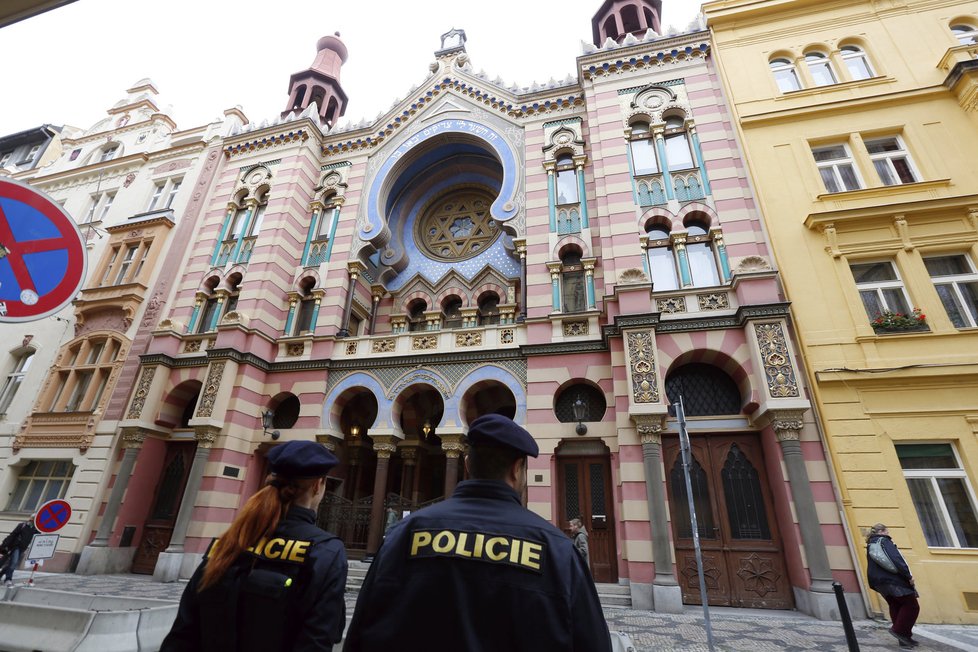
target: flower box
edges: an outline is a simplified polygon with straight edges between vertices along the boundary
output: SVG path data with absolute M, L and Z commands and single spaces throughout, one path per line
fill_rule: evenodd
M 926 322 L 926 317 L 919 308 L 914 308 L 911 314 L 907 314 L 889 311 L 884 311 L 877 316 L 871 323 L 876 333 L 911 332 L 929 331 L 930 330 Z

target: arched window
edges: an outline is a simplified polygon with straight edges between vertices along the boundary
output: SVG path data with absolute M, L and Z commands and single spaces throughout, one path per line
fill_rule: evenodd
M 198 315 L 198 319 L 195 330 L 196 333 L 204 333 L 212 330 L 212 324 L 215 320 L 215 315 L 218 308 L 218 299 L 217 295 L 214 291 L 217 283 L 217 278 L 210 278 L 205 284 L 206 295 Z M 198 296 L 202 296 L 199 292 Z
M 574 405 L 579 399 L 584 407 L 581 421 L 588 422 L 597 422 L 602 420 L 607 409 L 607 403 L 603 392 L 599 389 L 582 381 L 565 388 L 558 396 L 555 402 L 554 411 L 559 422 L 566 423 L 579 422 L 575 415 Z
M 487 292 L 480 297 L 478 306 L 479 322 L 480 325 L 493 325 L 498 324 L 500 319 L 498 306 L 500 299 L 498 295 L 494 292 Z
M 685 121 L 679 117 L 668 117 L 666 121 L 665 143 L 666 155 L 670 171 L 675 170 L 684 170 L 696 167 L 693 160 L 685 126 Z
M 225 315 L 236 310 L 240 291 L 240 283 L 242 278 L 240 274 L 233 274 L 228 280 L 227 284 L 229 289 L 227 298 L 224 303 L 224 313 Z
M 315 330 L 315 325 L 313 322 L 313 317 L 315 313 L 315 298 L 311 291 L 315 281 L 310 278 L 305 280 L 300 287 L 300 298 L 296 306 L 296 310 L 293 327 L 293 336 L 300 336 L 306 332 Z
M 421 331 L 426 330 L 426 324 L 425 313 L 427 309 L 427 303 L 420 299 L 416 299 L 408 306 L 408 331 Z
M 296 423 L 300 414 L 301 405 L 299 400 L 294 394 L 288 394 L 276 405 L 273 411 L 272 428 L 281 429 L 288 429 L 293 427 Z
M 585 283 L 583 267 L 581 263 L 581 255 L 579 251 L 572 250 L 563 254 L 561 258 L 562 268 L 561 278 L 562 292 L 562 311 L 566 313 L 579 312 L 586 310 L 586 302 Z
M 816 86 L 822 86 L 831 85 L 837 83 L 837 79 L 827 55 L 820 52 L 810 52 L 805 57 L 806 64 Z
M 860 80 L 872 78 L 875 74 L 868 60 L 866 53 L 860 48 L 854 45 L 848 45 L 841 48 L 841 56 L 846 66 L 848 73 L 852 80 Z
M 677 262 L 674 255 L 674 251 L 670 241 L 670 231 L 666 227 L 659 225 L 654 225 L 647 230 L 648 242 L 648 256 L 650 272 L 653 285 L 653 291 L 658 292 L 676 290 L 680 287 L 677 272 Z
M 960 45 L 973 45 L 978 43 L 978 32 L 973 26 L 962 23 L 949 26 L 951 30 Z
M 617 40 L 619 36 L 617 25 L 616 17 L 613 15 L 607 18 L 604 25 L 604 30 L 606 35 L 612 39 Z
M 629 145 L 631 153 L 635 176 L 655 174 L 660 171 L 655 151 L 653 138 L 649 123 L 643 121 L 631 124 L 631 132 Z
M 268 202 L 267 193 L 265 193 L 259 198 L 259 202 L 255 209 L 255 214 L 252 220 L 252 225 L 249 232 L 249 236 L 257 236 L 260 232 Z
M 690 363 L 682 366 L 668 375 L 665 382 L 667 395 L 670 403 L 677 404 L 681 393 L 686 416 L 716 416 L 740 414 L 742 402 L 740 391 L 733 379 L 722 370 L 712 365 L 699 363 Z
M 771 61 L 770 66 L 776 82 L 781 92 L 799 91 L 802 87 L 793 63 L 788 58 L 779 58 Z
M 463 327 L 463 319 L 461 311 L 463 303 L 461 298 L 455 295 L 451 295 L 442 302 L 442 309 L 443 313 L 442 322 L 443 328 L 448 329 L 453 329 Z
M 572 156 L 565 154 L 557 157 L 556 162 L 556 179 L 557 205 L 570 204 L 574 204 L 579 202 L 578 186 L 574 162 Z
M 698 222 L 691 222 L 686 224 L 687 232 L 687 241 L 686 248 L 692 282 L 694 287 L 706 287 L 720 284 L 716 261 L 708 229 L 705 224 Z

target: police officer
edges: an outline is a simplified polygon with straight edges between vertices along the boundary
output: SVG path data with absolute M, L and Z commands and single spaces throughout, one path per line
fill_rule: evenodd
M 310 441 L 293 441 L 273 448 L 268 455 L 271 471 L 262 489 L 250 497 L 225 534 L 213 543 L 182 595 L 176 621 L 163 643 L 160 652 L 328 651 L 341 640 L 345 619 L 344 593 L 347 574 L 346 553 L 339 539 L 315 526 L 316 510 L 326 491 L 326 475 L 339 460 L 321 445 Z
M 464 463 L 471 479 L 460 483 L 448 500 L 416 512 L 393 527 L 374 559 L 360 592 L 344 649 L 353 652 L 404 650 L 530 651 L 555 650 L 611 651 L 609 632 L 593 584 L 582 559 L 563 532 L 522 506 L 521 497 L 527 478 L 526 455 L 537 456 L 540 450 L 530 434 L 507 417 L 491 413 L 473 420 L 468 433 L 469 450 Z

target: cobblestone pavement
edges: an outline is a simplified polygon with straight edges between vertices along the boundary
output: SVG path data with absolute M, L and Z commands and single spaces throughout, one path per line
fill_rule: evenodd
M 842 623 L 820 621 L 795 612 L 728 609 L 714 609 L 710 612 L 716 652 L 748 651 L 752 652 L 817 650 L 846 652 L 847 648 Z M 690 652 L 709 651 L 701 608 L 690 608 L 685 614 L 661 614 L 624 608 L 608 607 L 605 612 L 610 630 L 628 633 L 638 652 L 682 650 Z M 132 575 L 109 575 L 89 576 L 37 573 L 34 586 L 46 589 L 102 595 L 151 598 L 178 601 L 186 582 L 162 583 L 154 582 L 150 576 Z M 897 642 L 887 631 L 888 623 L 862 619 L 854 624 L 861 652 L 877 652 L 900 649 Z M 948 645 L 926 637 L 922 629 L 914 636 L 920 640 L 919 651 L 978 650 L 973 646 L 957 644 Z M 356 593 L 347 593 L 347 616 L 351 616 L 356 598 Z M 27 573 L 17 572 L 15 578 L 18 585 L 27 579 Z M 978 629 L 973 628 L 964 628 L 972 632 Z

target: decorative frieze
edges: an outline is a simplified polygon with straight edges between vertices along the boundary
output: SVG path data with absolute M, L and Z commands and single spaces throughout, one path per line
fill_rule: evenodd
M 412 350 L 432 350 L 437 348 L 437 337 L 432 335 L 425 335 L 423 336 L 417 336 L 412 338 Z
M 141 373 L 132 402 L 126 417 L 128 419 L 136 419 L 140 418 L 147 397 L 156 371 L 156 366 L 144 367 Z
M 626 333 L 628 358 L 631 372 L 633 391 L 633 402 L 637 404 L 644 403 L 654 403 L 659 401 L 659 396 L 655 366 L 655 357 L 652 331 L 633 331 Z
M 217 394 L 219 390 L 226 362 L 222 360 L 213 362 L 209 369 L 196 417 L 211 417 L 214 410 Z
M 183 349 L 184 353 L 190 353 L 199 352 L 201 348 L 201 340 L 191 340 L 185 342 Z
M 286 356 L 300 356 L 304 354 L 305 348 L 305 344 L 302 342 L 291 342 L 286 344 Z
M 779 442 L 800 440 L 800 433 L 803 427 L 804 423 L 803 419 L 805 410 L 776 410 L 772 416 L 772 426 Z
M 769 393 L 774 398 L 787 398 L 799 396 L 799 390 L 792 366 L 786 340 L 781 322 L 754 324 L 755 331 L 766 376 Z
M 514 329 L 503 329 L 499 331 L 500 344 L 513 344 L 515 341 L 515 334 Z
M 345 347 L 345 354 L 348 356 L 352 356 L 356 355 L 358 348 L 358 341 L 347 341 Z
M 122 430 L 122 436 L 121 436 L 123 448 L 128 449 L 140 449 L 142 446 L 146 438 L 146 432 L 139 428 L 126 428 Z
M 195 439 L 199 449 L 208 449 L 214 446 L 221 429 L 212 426 L 199 426 L 195 428 Z
M 481 346 L 483 343 L 483 336 L 482 332 L 463 332 L 461 333 L 456 333 L 455 340 L 456 346 L 463 347 Z

